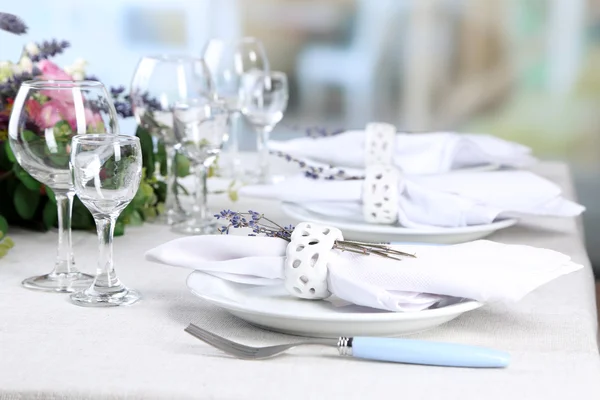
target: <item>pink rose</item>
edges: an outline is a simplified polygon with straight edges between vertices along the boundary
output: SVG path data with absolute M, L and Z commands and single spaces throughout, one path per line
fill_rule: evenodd
M 44 59 L 39 62 L 37 66 L 42 73 L 42 78 L 46 80 L 73 80 L 73 78 L 58 66 L 52 62 L 48 60 Z
M 43 104 L 39 113 L 36 118 L 37 125 L 42 129 L 53 127 L 57 123 L 63 120 L 67 122 L 70 126 L 72 131 L 76 133 L 94 132 L 103 126 L 99 125 L 103 122 L 101 115 L 92 111 L 88 108 L 84 108 L 84 115 L 79 117 L 79 121 L 83 121 L 86 128 L 85 131 L 79 131 L 77 124 L 77 117 L 76 110 L 72 103 L 62 102 L 54 100 L 50 100 Z

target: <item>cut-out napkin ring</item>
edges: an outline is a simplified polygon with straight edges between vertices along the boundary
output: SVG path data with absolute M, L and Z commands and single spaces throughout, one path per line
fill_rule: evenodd
M 365 166 L 376 165 L 393 165 L 393 159 L 395 147 L 396 129 L 394 125 L 383 123 L 370 123 L 366 125 L 365 146 Z
M 302 222 L 296 226 L 291 236 L 291 240 L 286 249 L 286 254 L 284 274 L 284 284 L 287 291 L 294 296 L 307 299 L 325 299 L 331 295 L 327 285 L 328 264 L 332 255 L 331 251 L 337 241 L 343 241 L 342 232 L 336 228 L 319 224 Z
M 362 189 L 362 201 L 363 217 L 366 222 L 380 224 L 392 224 L 397 222 L 399 210 L 399 180 L 401 176 L 400 172 L 393 166 L 375 165 L 367 167 L 365 171 L 365 178 Z

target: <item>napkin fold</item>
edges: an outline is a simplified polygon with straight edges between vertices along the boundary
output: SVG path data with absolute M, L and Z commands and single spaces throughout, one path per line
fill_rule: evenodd
M 518 143 L 510 142 L 490 135 L 480 134 L 461 134 L 449 132 L 436 132 L 434 133 L 416 133 L 412 134 L 398 133 L 395 140 L 394 163 L 396 167 L 406 174 L 430 174 L 443 173 L 464 168 L 486 165 L 497 165 L 518 168 L 522 168 L 533 164 L 536 160 L 531 154 L 531 149 Z M 365 139 L 366 135 L 364 131 L 353 130 L 332 136 L 320 138 L 300 138 L 284 141 L 268 141 L 269 150 L 282 152 L 296 157 L 327 164 L 332 166 L 365 169 Z
M 402 176 L 399 181 L 399 225 L 411 228 L 444 227 L 461 227 L 475 225 L 488 224 L 496 220 L 527 215 L 570 217 L 581 214 L 586 208 L 562 197 L 560 188 L 555 184 L 528 171 L 495 171 L 491 172 L 469 172 L 442 175 Z M 364 222 L 361 202 L 363 181 L 359 180 L 333 181 L 308 179 L 300 175 L 274 185 L 253 185 L 241 187 L 239 194 L 243 196 L 271 199 L 297 203 L 309 210 L 329 217 L 342 218 L 349 221 Z
M 514 302 L 546 283 L 563 275 L 579 270 L 582 266 L 572 262 L 568 256 L 555 251 L 522 245 L 509 245 L 483 240 L 449 246 L 419 246 L 409 245 L 395 246 L 400 250 L 416 254 L 417 258 L 398 261 L 372 255 L 367 256 L 335 250 L 329 265 L 328 276 L 328 287 L 334 296 L 358 305 L 391 311 L 411 312 L 426 309 L 444 300 L 447 296 L 472 299 L 484 302 Z M 285 252 L 287 242 L 279 238 L 224 235 L 186 237 L 173 240 L 146 252 L 146 260 L 201 271 L 223 279 L 250 285 L 283 285 Z

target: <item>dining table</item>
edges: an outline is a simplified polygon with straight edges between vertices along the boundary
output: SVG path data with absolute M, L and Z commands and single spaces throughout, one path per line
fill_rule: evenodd
M 495 233 L 487 239 L 509 244 L 524 244 L 551 249 L 567 254 L 585 268 L 545 284 L 516 303 L 487 304 L 438 327 L 409 336 L 418 339 L 483 346 L 510 352 L 511 360 L 509 367 L 494 369 L 443 367 L 369 361 L 339 356 L 334 348 L 308 346 L 296 348 L 281 356 L 263 360 L 240 360 L 225 354 L 186 333 L 183 329 L 191 323 L 233 340 L 252 345 L 282 344 L 290 339 L 286 335 L 257 328 L 194 296 L 185 286 L 190 270 L 148 262 L 144 256 L 145 252 L 167 241 L 181 237 L 167 226 L 150 223 L 127 227 L 125 234 L 114 239 L 114 255 L 116 270 L 124 284 L 141 291 L 142 301 L 128 307 L 86 308 L 70 303 L 68 295 L 27 290 L 20 285 L 24 278 L 49 271 L 54 261 L 57 237 L 55 230 L 44 233 L 13 229 L 9 232 L 16 245 L 0 262 L 0 399 L 389 399 L 393 398 L 461 400 L 552 399 L 600 399 L 600 366 L 594 278 L 585 247 L 581 219 L 575 218 L 523 217 L 516 225 Z M 223 209 L 259 211 L 282 224 L 299 222 L 285 216 L 275 201 L 240 198 L 233 202 L 226 194 L 210 195 L 209 205 L 214 212 Z M 94 273 L 98 250 L 95 232 L 74 231 L 73 239 L 76 264 L 83 272 Z M 541 162 L 531 168 L 534 172 L 559 184 L 567 198 L 576 198 L 568 166 L 560 162 Z M 274 172 L 293 173 L 293 167 L 274 159 Z

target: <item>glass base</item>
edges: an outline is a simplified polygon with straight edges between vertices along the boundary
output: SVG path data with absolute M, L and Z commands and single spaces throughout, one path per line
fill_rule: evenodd
M 73 293 L 81 290 L 91 285 L 94 279 L 93 276 L 79 272 L 63 273 L 53 273 L 40 276 L 36 276 L 26 279 L 22 283 L 23 286 L 28 289 L 48 292 L 65 293 Z
M 99 291 L 93 286 L 73 294 L 70 296 L 71 302 L 77 305 L 85 307 L 106 307 L 125 306 L 133 304 L 142 298 L 141 297 L 140 293 L 123 285 L 118 285 L 120 286 L 112 287 L 108 292 L 107 290 Z
M 217 222 L 213 220 L 199 220 L 193 218 L 177 224 L 172 225 L 172 230 L 175 232 L 190 235 L 207 235 L 214 234 L 218 233 L 217 228 Z
M 152 222 L 156 224 L 165 225 L 171 225 L 179 223 L 186 220 L 185 219 L 190 216 L 184 211 L 169 210 L 164 213 L 157 216 Z

